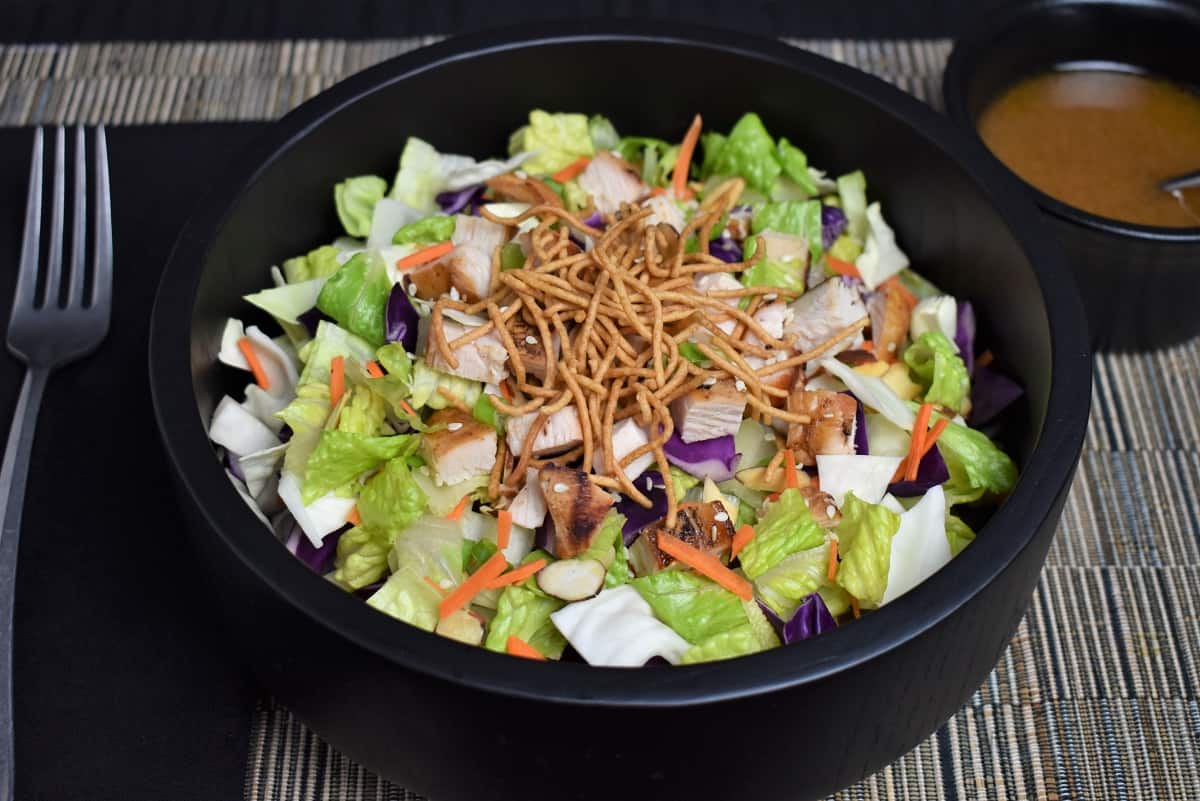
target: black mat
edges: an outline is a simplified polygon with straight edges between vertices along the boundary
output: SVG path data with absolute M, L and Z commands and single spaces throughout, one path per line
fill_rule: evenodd
M 18 797 L 24 801 L 215 801 L 241 798 L 255 688 L 227 649 L 185 541 L 152 416 L 146 371 L 147 323 L 158 278 L 176 232 L 208 176 L 257 130 L 249 124 L 109 129 L 115 237 L 115 302 L 112 332 L 96 355 L 52 377 L 34 445 L 19 560 L 15 661 Z M 1 130 L 0 139 L 0 297 L 0 325 L 6 326 L 19 248 L 31 137 L 29 130 Z M 6 435 L 21 376 L 19 365 L 5 353 L 0 359 L 0 418 Z

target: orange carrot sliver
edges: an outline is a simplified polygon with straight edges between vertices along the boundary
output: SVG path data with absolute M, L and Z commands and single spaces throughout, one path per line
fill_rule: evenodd
M 661 195 L 666 194 L 667 190 L 662 187 L 655 187 L 649 192 L 650 196 L 657 196 Z
M 414 417 L 418 415 L 408 403 L 401 399 L 399 402 L 401 409 L 407 414 Z
M 403 270 L 433 261 L 449 253 L 455 247 L 451 241 L 445 241 L 421 249 L 396 261 L 397 269 Z
M 546 566 L 546 559 L 539 559 L 505 573 L 493 580 L 487 585 L 487 589 L 498 589 L 512 584 L 519 583 L 523 581 L 536 573 Z
M 474 573 L 466 579 L 455 590 L 445 597 L 439 606 L 439 617 L 443 619 L 469 603 L 472 599 L 507 568 L 508 564 L 503 554 L 498 551 Z
M 916 481 L 917 474 L 926 436 L 926 432 L 932 412 L 932 405 L 928 403 L 923 403 L 918 411 L 914 425 L 907 462 L 907 467 L 905 477 L 907 481 Z
M 799 481 L 794 452 L 790 449 L 785 451 L 784 463 L 785 473 L 785 487 L 794 489 L 799 487 Z
M 949 426 L 949 420 L 945 418 L 940 418 L 934 425 L 927 435 L 923 444 L 921 455 L 922 458 L 929 453 L 942 433 Z
M 743 524 L 736 532 L 732 541 L 731 557 L 735 557 L 746 547 L 756 534 L 754 527 L 749 524 Z
M 890 483 L 895 483 L 903 480 L 907 472 L 908 456 L 902 457 L 902 459 L 893 475 Z
M 861 345 L 861 349 L 865 351 L 870 353 L 874 353 L 874 345 L 873 340 L 867 340 Z
M 917 305 L 918 299 L 903 284 L 898 277 L 894 276 L 883 282 L 882 286 L 894 288 L 898 294 L 902 297 L 910 309 Z
M 361 518 L 356 506 L 352 507 L 346 518 L 347 522 L 355 526 L 361 525 Z
M 827 573 L 827 581 L 832 582 L 835 580 L 838 568 L 838 541 L 834 539 L 830 541 L 830 546 Z
M 697 114 L 689 127 L 681 144 L 673 170 L 672 181 L 672 187 L 676 198 L 683 199 L 689 192 L 687 185 L 688 174 L 695 149 L 698 142 L 702 126 L 701 116 Z
M 995 358 L 991 350 L 986 350 L 976 358 L 975 362 L 976 366 L 984 367 L 990 365 Z
M 268 375 L 262 365 L 253 347 L 252 342 L 248 337 L 243 337 L 238 340 L 237 345 L 249 366 L 257 384 L 261 388 L 265 390 L 270 388 L 270 380 Z
M 753 596 L 752 586 L 749 581 L 733 572 L 714 556 L 703 552 L 669 534 L 659 533 L 657 543 L 660 550 L 722 586 L 745 600 L 752 600 Z
M 384 373 L 379 363 L 375 360 L 367 361 L 366 368 L 369 375 L 374 378 L 380 378 L 384 376 Z
M 499 390 L 500 394 L 505 400 L 512 401 L 513 399 L 513 395 L 512 390 L 506 378 L 499 383 Z
M 330 397 L 331 407 L 336 407 L 344 394 L 345 390 L 344 361 L 344 357 L 339 355 L 332 358 L 330 365 Z
M 861 276 L 855 264 L 835 258 L 826 254 L 826 264 L 837 274 L 861 280 Z
M 444 598 L 446 597 L 447 593 L 445 589 L 440 586 L 428 576 L 424 576 L 423 581 L 429 585 L 437 594 Z
M 555 182 L 564 183 L 572 179 L 582 172 L 587 167 L 590 162 L 590 157 L 582 156 L 551 175 L 551 177 Z
M 463 496 L 452 510 L 445 518 L 449 520 L 456 520 L 460 519 L 470 502 L 470 494 L 468 493 Z
M 498 510 L 497 517 L 498 522 L 497 531 L 497 547 L 502 550 L 508 547 L 512 529 L 512 515 L 509 509 Z
M 541 661 L 545 661 L 545 657 L 533 647 L 511 634 L 506 642 L 506 650 L 508 654 L 515 656 Z
M 861 617 L 861 613 L 858 601 L 858 599 L 850 595 L 850 605 L 854 619 L 858 619 Z

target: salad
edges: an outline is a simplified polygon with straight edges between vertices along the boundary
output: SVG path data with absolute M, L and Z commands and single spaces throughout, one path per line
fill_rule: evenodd
M 971 544 L 973 521 L 1013 489 L 1017 468 L 984 430 L 1022 391 L 977 349 L 971 302 L 946 294 L 914 272 L 860 171 L 830 178 L 786 138 L 774 139 L 756 114 L 747 113 L 726 133 L 704 130 L 698 115 L 679 142 L 619 134 L 605 117 L 535 110 L 510 138 L 508 158 L 479 161 L 408 138 L 395 177 L 355 176 L 333 187 L 333 208 L 346 236 L 270 268 L 271 286 L 244 298 L 260 323 L 229 319 L 220 340 L 218 360 L 248 378 L 243 398 L 223 397 L 208 431 L 236 489 L 286 549 L 327 580 L 404 623 L 476 646 L 533 659 L 572 658 L 603 666 L 694 663 L 739 656 L 821 635 L 901 597 Z

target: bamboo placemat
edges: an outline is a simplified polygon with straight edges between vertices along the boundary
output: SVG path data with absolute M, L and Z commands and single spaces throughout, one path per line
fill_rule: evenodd
M 1200 639 L 1200 339 L 1158 353 L 1097 356 L 1091 419 L 1080 467 L 1056 538 L 1027 615 L 993 673 L 972 698 L 940 731 L 886 769 L 835 796 L 840 799 L 1098 801 L 1102 799 L 1188 799 L 1200 796 L 1200 708 L 1197 704 Z M 433 40 L 405 40 L 49 45 L 0 47 L 0 126 L 68 122 L 128 124 L 272 119 L 352 72 Z M 246 800 L 322 799 L 415 801 L 418 797 L 363 770 L 319 740 L 286 710 L 264 698 L 255 711 L 245 786 Z M 875 73 L 928 102 L 940 104 L 940 74 L 952 44 L 947 40 L 884 41 L 792 40 L 794 44 Z

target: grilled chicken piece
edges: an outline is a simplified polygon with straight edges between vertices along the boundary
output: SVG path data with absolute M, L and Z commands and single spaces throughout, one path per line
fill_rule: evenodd
M 811 485 L 806 485 L 798 489 L 807 502 L 810 512 L 815 522 L 823 528 L 835 528 L 841 516 L 832 496 Z
M 428 351 L 432 354 L 432 367 L 443 372 L 486 383 L 497 384 L 508 375 L 507 364 L 508 354 L 495 331 L 489 333 L 455 349 L 454 354 L 458 361 L 458 368 L 453 368 L 443 358 L 439 349 L 431 344 Z M 442 322 L 444 335 L 448 344 L 471 330 L 456 321 L 444 318 Z
M 673 200 L 666 194 L 658 194 L 646 199 L 642 205 L 654 211 L 647 219 L 647 225 L 659 225 L 664 224 L 669 225 L 676 232 L 681 232 L 685 224 L 683 213 Z
M 756 311 L 753 317 L 764 329 L 768 334 L 777 339 L 782 337 L 786 325 L 791 319 L 793 314 L 789 306 L 782 301 L 774 301 L 763 306 Z M 769 374 L 761 378 L 762 383 L 786 390 L 792 386 L 796 375 L 796 368 L 790 367 Z M 766 366 L 768 361 L 753 354 L 746 354 L 744 358 L 750 366 L 756 369 Z M 752 332 L 748 332 L 745 337 L 748 342 L 761 346 L 761 340 Z M 789 350 L 777 352 L 776 361 L 782 361 L 795 354 Z
M 547 512 L 545 500 L 538 477 L 538 471 L 533 468 L 527 468 L 525 482 L 522 488 L 514 498 L 509 507 L 513 524 L 534 530 L 543 524 Z
M 615 214 L 623 203 L 630 203 L 635 201 L 645 193 L 647 189 L 636 172 L 628 164 L 606 152 L 599 152 L 590 162 L 577 179 L 579 186 L 590 195 L 597 211 L 605 215 Z
M 435 483 L 442 485 L 453 485 L 473 476 L 490 472 L 495 463 L 497 452 L 497 437 L 495 429 L 478 421 L 470 414 L 455 408 L 447 408 L 434 413 L 428 420 L 430 426 L 445 425 L 442 430 L 426 432 L 421 438 L 424 455 L 431 468 Z
M 452 267 L 448 259 L 444 259 L 418 266 L 408 272 L 409 280 L 416 289 L 415 296 L 425 300 L 435 300 L 448 293 L 451 286 L 451 275 Z
M 582 443 L 582 431 L 576 407 L 572 405 L 564 408 L 552 414 L 541 431 L 534 440 L 532 451 L 533 455 L 539 457 L 562 452 Z M 506 423 L 507 442 L 511 452 L 518 455 L 522 452 L 525 440 L 533 424 L 539 413 L 535 411 L 508 419 Z
M 662 519 L 644 528 L 630 548 L 630 559 L 638 575 L 643 576 L 669 568 L 676 560 L 660 550 L 657 543 L 659 534 L 665 532 L 698 549 L 723 561 L 728 561 L 734 534 L 734 525 L 720 500 L 697 503 L 684 503 L 679 506 L 676 524 L 673 529 L 667 529 Z
M 627 418 L 614 425 L 612 434 L 613 456 L 614 462 L 618 462 L 628 454 L 650 441 L 645 430 L 631 418 Z M 653 453 L 646 453 L 637 458 L 624 468 L 625 475 L 632 480 L 641 475 L 654 461 Z M 606 473 L 603 445 L 594 453 L 593 468 L 596 473 Z
M 492 257 L 496 249 L 502 246 L 506 239 L 505 227 L 481 217 L 456 215 L 454 232 L 450 240 L 455 249 L 442 260 L 449 266 L 449 282 L 469 301 L 474 302 L 488 295 L 492 276 Z
M 676 428 L 682 440 L 687 443 L 735 434 L 740 426 L 746 405 L 745 392 L 738 389 L 733 381 L 724 380 L 711 386 L 694 389 L 671 404 L 671 410 Z
M 736 207 L 730 211 L 726 227 L 726 231 L 729 236 L 740 241 L 746 239 L 750 234 L 750 227 L 752 216 L 752 207 L 746 205 Z
M 730 273 L 724 272 L 713 272 L 709 273 L 698 273 L 693 280 L 693 286 L 698 293 L 705 295 L 715 291 L 739 290 L 743 288 L 742 284 Z M 737 326 L 737 321 L 731 316 L 725 316 L 721 313 L 716 311 L 710 311 L 706 313 L 714 319 L 718 321 L 716 326 L 729 336 Z M 693 338 L 698 341 L 706 341 L 712 337 L 707 330 L 699 329 Z M 736 307 L 739 301 L 738 297 L 728 297 L 720 299 L 727 305 Z
M 592 483 L 582 471 L 550 464 L 540 468 L 538 479 L 551 521 L 550 540 L 554 556 L 559 559 L 567 559 L 578 555 L 588 548 L 613 501 L 610 494 Z
M 541 341 L 541 335 L 538 329 L 518 316 L 514 316 L 507 324 L 507 328 L 521 357 L 525 370 L 536 377 L 541 378 L 545 376 L 547 365 L 545 344 Z M 552 336 L 552 347 L 556 360 L 559 353 L 559 345 L 557 337 Z
M 522 178 L 514 173 L 507 173 L 488 179 L 485 183 L 500 198 L 517 202 L 527 203 L 531 205 L 549 205 L 561 208 L 563 204 L 561 199 L 557 193 L 542 181 L 531 177 Z
M 838 331 L 866 316 L 867 312 L 857 289 L 839 279 L 827 281 L 806 293 L 790 304 L 794 318 L 785 326 L 785 333 L 796 335 L 795 348 L 801 352 L 807 351 L 823 344 Z M 834 355 L 844 349 L 858 346 L 862 341 L 861 333 L 855 333 L 825 353 L 826 357 Z
M 756 235 L 762 237 L 765 248 L 765 258 L 773 262 L 790 265 L 798 271 L 806 271 L 809 263 L 811 252 L 808 241 L 806 237 L 769 230 Z
M 855 454 L 854 439 L 856 424 L 857 403 L 853 397 L 835 391 L 798 389 L 793 391 L 788 399 L 788 411 L 809 416 L 813 422 L 806 424 L 790 424 L 786 445 L 795 453 L 798 464 L 814 465 L 816 454 Z
M 894 362 L 909 330 L 911 311 L 902 291 L 896 282 L 891 282 L 873 294 L 867 304 L 871 319 L 871 328 L 875 351 L 879 358 L 890 362 Z

